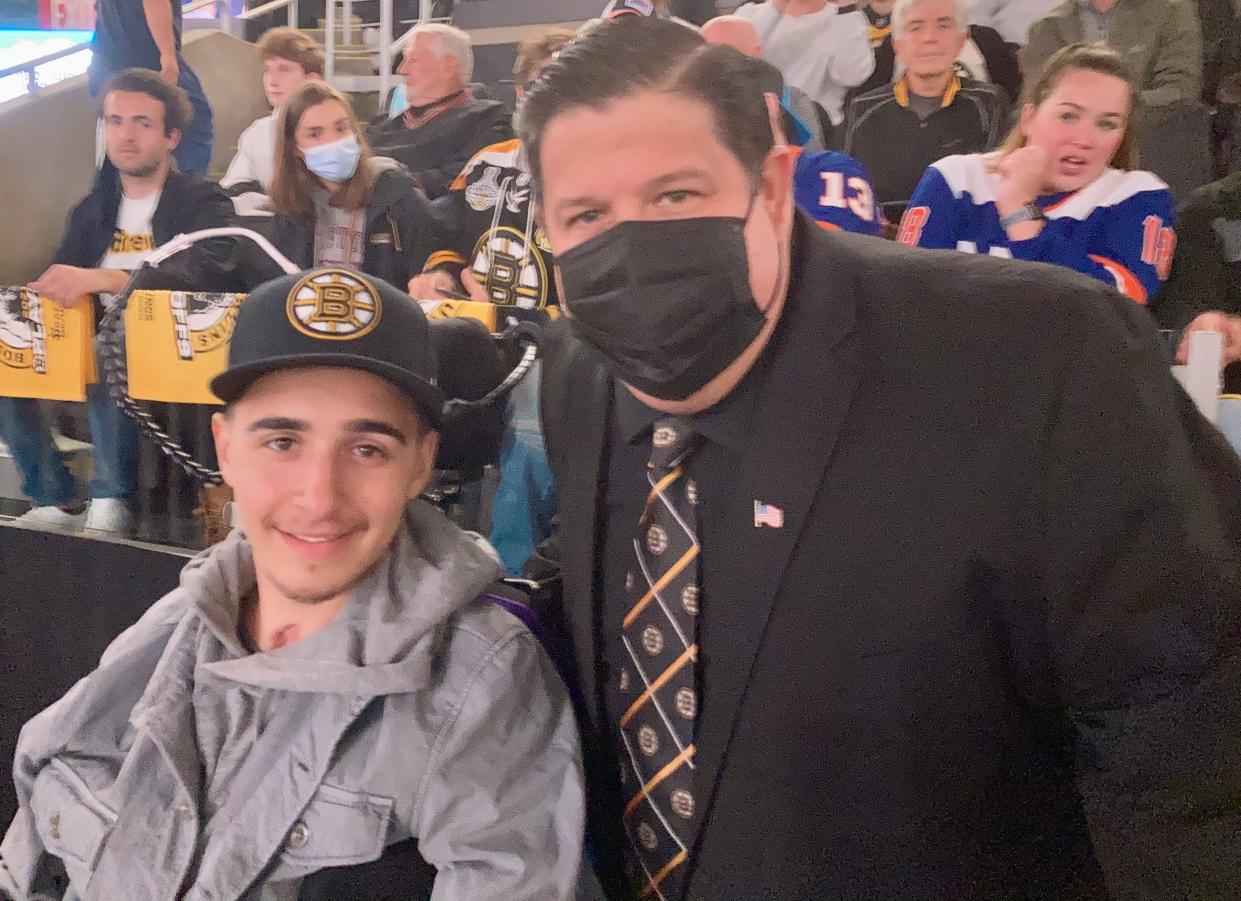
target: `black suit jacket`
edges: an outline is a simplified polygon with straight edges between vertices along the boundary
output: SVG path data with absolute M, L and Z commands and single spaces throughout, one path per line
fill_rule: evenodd
M 773 343 L 750 451 L 732 486 L 732 530 L 719 546 L 708 547 L 704 603 L 723 609 L 700 622 L 704 688 L 698 730 L 696 839 L 686 896 L 696 899 L 1104 899 L 1241 898 L 1238 817 L 1241 810 L 1241 680 L 1236 656 L 1241 613 L 1241 464 L 1171 380 L 1146 313 L 1098 283 L 1064 269 L 916 248 L 815 229 L 800 219 L 793 238 L 794 283 Z M 562 502 L 559 538 L 568 628 L 575 648 L 591 786 L 592 844 L 610 877 L 621 834 L 612 750 L 600 744 L 599 533 L 608 455 L 610 380 L 596 355 L 561 325 L 546 350 L 543 423 Z M 754 499 L 784 510 L 782 529 L 753 527 Z

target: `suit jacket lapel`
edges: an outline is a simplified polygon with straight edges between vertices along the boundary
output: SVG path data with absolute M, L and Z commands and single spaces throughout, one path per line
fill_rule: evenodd
M 751 443 L 728 501 L 726 524 L 714 546 L 704 547 L 704 603 L 712 609 L 700 624 L 703 670 L 703 697 L 696 739 L 695 824 L 701 844 L 703 825 L 710 813 L 729 745 L 777 591 L 823 477 L 858 381 L 856 342 L 851 340 L 855 309 L 850 287 L 831 269 L 832 239 L 800 219 L 795 229 L 793 254 L 794 282 L 772 346 Z M 777 527 L 756 525 L 756 502 L 781 511 L 784 523 Z
M 607 453 L 612 384 L 600 360 L 563 325 L 558 347 L 551 346 L 545 363 L 542 414 L 555 466 L 561 485 L 559 536 L 563 579 L 564 617 L 573 646 L 577 681 L 591 726 L 598 728 L 599 703 L 597 669 L 599 661 L 597 574 L 602 561 L 595 553 L 601 529 L 601 473 Z M 550 440 L 554 434 L 561 440 L 555 443 Z

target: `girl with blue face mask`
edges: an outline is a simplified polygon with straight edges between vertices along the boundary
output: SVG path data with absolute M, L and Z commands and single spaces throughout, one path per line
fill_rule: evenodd
M 335 266 L 350 268 L 401 286 L 421 271 L 428 253 L 438 245 L 428 202 L 412 175 L 396 161 L 372 155 L 347 97 L 323 81 L 305 82 L 287 99 L 281 111 L 278 128 L 275 171 L 271 191 L 276 216 L 274 241 L 279 249 L 304 268 Z

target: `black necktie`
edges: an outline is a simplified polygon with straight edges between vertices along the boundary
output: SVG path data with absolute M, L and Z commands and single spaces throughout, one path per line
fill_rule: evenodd
M 626 581 L 629 607 L 621 633 L 628 656 L 619 676 L 622 696 L 628 703 L 619 723 L 628 765 L 622 760 L 622 778 L 628 797 L 623 821 L 641 866 L 641 896 L 645 898 L 677 899 L 691 842 L 690 827 L 693 816 L 694 735 L 698 706 L 696 675 L 698 654 L 697 622 L 700 600 L 700 547 L 697 534 L 697 486 L 688 478 L 684 466 L 700 440 L 684 420 L 669 417 L 655 423 L 652 454 L 647 473 L 650 488 L 633 547 L 633 560 Z

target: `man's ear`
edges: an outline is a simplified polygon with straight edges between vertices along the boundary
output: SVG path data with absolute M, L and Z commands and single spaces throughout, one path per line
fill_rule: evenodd
M 433 430 L 429 430 L 418 440 L 416 468 L 410 483 L 408 496 L 411 500 L 417 498 L 427 486 L 434 471 L 434 466 L 440 442 L 440 432 Z
M 793 197 L 793 177 L 800 150 L 784 144 L 777 144 L 768 153 L 761 170 L 760 192 L 774 224 L 782 228 L 791 225 L 794 204 Z
M 230 477 L 232 468 L 231 464 L 232 436 L 233 423 L 229 412 L 217 412 L 212 415 L 211 422 L 211 427 L 220 471 L 225 483 L 232 487 L 233 483 Z

